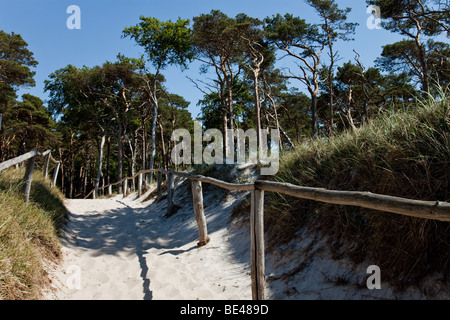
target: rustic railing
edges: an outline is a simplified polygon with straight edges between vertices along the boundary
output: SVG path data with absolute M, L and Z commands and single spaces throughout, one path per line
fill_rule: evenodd
M 286 183 L 259 180 L 253 183 L 245 184 L 228 183 L 214 178 L 169 170 L 157 169 L 141 171 L 132 177 L 128 177 L 109 185 L 94 189 L 87 195 L 85 199 L 91 196 L 95 199 L 96 191 L 108 188 L 111 194 L 111 187 L 123 183 L 124 197 L 128 192 L 128 181 L 138 178 L 138 185 L 137 189 L 138 197 L 142 197 L 144 175 L 151 172 L 157 173 L 157 195 L 158 199 L 162 198 L 162 176 L 166 174 L 167 196 L 168 202 L 166 216 L 171 216 L 174 211 L 174 193 L 175 189 L 174 176 L 179 176 L 191 180 L 194 212 L 198 227 L 199 237 L 198 247 L 205 245 L 210 241 L 207 231 L 207 223 L 204 213 L 202 183 L 212 184 L 228 190 L 251 192 L 250 228 L 251 242 L 251 263 L 252 297 L 256 300 L 263 300 L 265 288 L 264 237 L 264 191 L 275 192 L 303 199 L 308 199 L 333 204 L 348 205 L 361 207 L 413 217 L 450 222 L 450 203 L 437 201 L 425 201 L 408 199 L 365 192 L 328 190 L 321 188 L 304 187 Z M 26 172 L 23 178 L 24 184 L 23 188 L 25 201 L 29 202 L 32 179 L 35 163 L 37 157 L 44 157 L 43 178 L 48 179 L 50 161 L 56 164 L 52 179 L 52 186 L 56 185 L 61 162 L 53 159 L 50 149 L 44 152 L 31 151 L 18 157 L 11 159 L 0 164 L 0 171 L 20 164 L 26 161 Z
M 22 163 L 26 161 L 27 162 L 25 175 L 22 180 L 24 184 L 23 189 L 24 195 L 24 199 L 28 205 L 31 188 L 32 180 L 32 176 L 34 171 L 35 163 L 37 157 L 44 157 L 44 166 L 43 171 L 45 180 L 49 179 L 48 178 L 48 169 L 50 161 L 54 162 L 56 166 L 53 174 L 52 185 L 55 186 L 59 171 L 61 162 L 54 159 L 51 154 L 51 149 L 41 153 L 35 150 L 34 150 L 12 159 L 8 160 L 4 162 L 0 163 L 0 171 L 2 171 L 13 166 L 17 166 Z
M 157 184 L 158 199 L 162 198 L 162 175 L 167 175 L 167 198 L 168 202 L 166 216 L 173 215 L 174 201 L 174 175 L 191 179 L 195 218 L 198 226 L 199 238 L 198 246 L 203 246 L 209 242 L 206 219 L 204 214 L 203 205 L 202 182 L 212 184 L 228 190 L 251 191 L 250 229 L 251 239 L 251 264 L 252 298 L 256 300 L 264 300 L 265 280 L 264 209 L 264 191 L 280 193 L 303 199 L 307 199 L 334 204 L 355 206 L 419 218 L 450 222 L 450 203 L 437 201 L 423 201 L 356 191 L 338 191 L 319 188 L 303 187 L 291 184 L 260 180 L 250 184 L 234 184 L 208 177 L 169 170 L 154 169 L 140 171 L 135 176 L 125 178 L 113 184 L 92 190 L 86 197 L 95 196 L 95 191 L 110 187 L 112 185 L 123 183 L 124 197 L 128 190 L 128 181 L 138 177 L 138 185 L 137 189 L 138 197 L 142 195 L 142 185 L 144 174 L 152 172 L 158 173 Z

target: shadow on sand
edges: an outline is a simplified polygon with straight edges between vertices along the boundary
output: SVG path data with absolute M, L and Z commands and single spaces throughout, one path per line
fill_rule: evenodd
M 145 300 L 150 300 L 153 296 L 150 286 L 151 279 L 147 277 L 149 269 L 146 254 L 149 249 L 157 249 L 163 251 L 158 255 L 172 255 L 176 256 L 197 249 L 196 243 L 198 238 L 198 232 L 195 222 L 191 194 L 184 188 L 178 188 L 175 194 L 175 201 L 181 207 L 176 214 L 168 218 L 164 216 L 167 205 L 166 201 L 153 202 L 151 201 L 143 203 L 138 200 L 133 201 L 126 199 L 115 198 L 101 201 L 116 201 L 118 208 L 98 212 L 94 210 L 87 215 L 70 214 L 70 222 L 66 229 L 63 241 L 67 245 L 81 248 L 93 252 L 94 256 L 105 255 L 136 254 L 141 268 L 142 288 Z M 236 201 L 223 208 L 224 191 L 211 190 L 211 194 L 204 193 L 205 215 L 207 220 L 209 235 L 224 228 L 230 228 L 231 212 L 233 208 L 243 197 L 236 197 Z M 237 249 L 230 253 L 237 262 L 249 263 L 250 257 L 242 253 L 242 246 L 237 243 L 246 240 L 250 248 L 249 236 L 244 239 L 233 237 L 230 230 L 230 247 Z M 187 249 L 179 249 L 189 243 L 193 244 Z M 128 204 L 134 205 L 138 203 L 138 207 L 132 207 Z

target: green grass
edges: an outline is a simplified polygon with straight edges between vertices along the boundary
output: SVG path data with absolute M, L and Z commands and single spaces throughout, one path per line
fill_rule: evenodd
M 375 193 L 403 197 L 411 199 L 450 201 L 449 175 L 450 169 L 450 110 L 447 90 L 439 100 L 430 99 L 399 111 L 386 111 L 362 128 L 327 139 L 319 139 L 301 144 L 296 151 L 285 154 L 280 161 L 280 171 L 272 180 L 300 185 L 338 190 L 369 191 Z M 335 258 L 349 257 L 354 262 L 370 261 L 379 266 L 383 272 L 383 280 L 389 281 L 401 288 L 414 283 L 418 284 L 423 277 L 436 272 L 443 275 L 446 281 L 450 273 L 450 223 L 413 218 L 361 208 L 333 205 L 298 199 L 268 192 L 266 199 L 266 227 L 272 247 L 292 239 L 301 227 L 316 229 L 328 236 L 328 242 Z
M 29 206 L 24 203 L 21 179 L 24 174 L 24 169 L 15 170 L 10 169 L 0 173 L 0 299 L 39 299 L 41 295 L 41 290 L 49 281 L 48 276 L 44 269 L 44 261 L 58 261 L 60 254 L 60 246 L 58 234 L 65 222 L 67 212 L 63 204 L 63 196 L 57 188 L 51 188 L 49 182 L 45 181 L 41 172 L 34 172 Z

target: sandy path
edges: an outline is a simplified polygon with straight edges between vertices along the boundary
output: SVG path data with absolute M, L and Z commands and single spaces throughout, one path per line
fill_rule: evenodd
M 247 257 L 248 248 L 238 244 L 250 242 L 233 240 L 249 236 L 241 229 L 232 227 L 228 216 L 233 203 L 225 204 L 225 209 L 218 210 L 216 206 L 211 206 L 212 210 L 205 209 L 211 241 L 207 246 L 200 248 L 195 247 L 198 236 L 190 196 L 180 194 L 177 198 L 177 203 L 183 207 L 171 218 L 162 217 L 166 208 L 166 200 L 159 203 L 142 203 L 135 199 L 124 199 L 120 197 L 98 200 L 68 200 L 66 205 L 70 213 L 70 221 L 62 241 L 63 247 L 63 262 L 51 270 L 53 291 L 45 293 L 46 299 L 165 299 L 251 299 L 249 264 Z
M 79 299 L 83 300 L 112 299 L 140 300 L 145 299 L 166 300 L 207 299 L 234 300 L 251 299 L 250 258 L 250 239 L 248 226 L 238 220 L 231 221 L 230 214 L 235 205 L 244 197 L 245 193 L 234 192 L 227 194 L 217 188 L 204 187 L 204 203 L 210 243 L 201 248 L 197 248 L 198 231 L 194 216 L 189 186 L 176 180 L 175 202 L 180 208 L 171 218 L 164 218 L 168 201 L 152 202 L 142 202 L 133 195 L 124 199 L 120 196 L 101 200 L 67 200 L 66 205 L 70 213 L 70 220 L 62 240 L 63 261 L 59 266 L 49 266 L 53 290 L 45 293 L 45 299 Z M 370 290 L 366 287 L 367 267 L 374 262 L 363 262 L 356 267 L 345 258 L 334 260 L 325 238 L 307 230 L 299 230 L 298 237 L 266 254 L 267 299 L 426 299 L 425 292 L 433 292 L 431 298 L 448 299 L 448 286 L 441 286 L 435 276 L 418 288 L 410 288 L 404 292 L 397 292 L 383 281 L 383 270 L 381 274 L 381 290 Z

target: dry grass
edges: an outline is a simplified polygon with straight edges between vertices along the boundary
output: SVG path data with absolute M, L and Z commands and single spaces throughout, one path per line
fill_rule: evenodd
M 39 299 L 41 295 L 41 290 L 48 282 L 48 276 L 43 267 L 44 261 L 48 260 L 57 261 L 60 256 L 60 246 L 58 236 L 58 232 L 65 223 L 66 210 L 62 202 L 63 195 L 55 188 L 51 189 L 49 183 L 44 180 L 41 172 L 34 172 L 29 206 L 25 204 L 21 190 L 21 179 L 24 174 L 24 169 L 20 170 L 7 170 L 0 173 L 0 299 Z
M 281 160 L 280 172 L 272 179 L 300 185 L 338 190 L 369 191 L 375 193 L 397 196 L 413 199 L 450 201 L 449 175 L 450 169 L 450 113 L 448 93 L 438 101 L 418 102 L 414 109 L 385 113 L 363 128 L 328 139 L 311 141 L 300 146 L 297 151 L 285 155 Z M 383 271 L 383 279 L 397 285 L 399 289 L 414 283 L 418 284 L 423 277 L 436 272 L 443 275 L 445 282 L 450 272 L 450 224 L 442 222 L 413 218 L 361 208 L 331 205 L 288 197 L 268 192 L 266 199 L 266 221 L 267 231 L 272 246 L 289 241 L 302 226 L 319 229 L 328 236 L 330 245 L 336 258 L 346 256 L 356 263 L 367 260 L 379 265 Z

